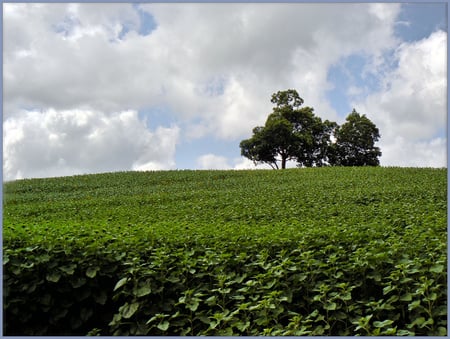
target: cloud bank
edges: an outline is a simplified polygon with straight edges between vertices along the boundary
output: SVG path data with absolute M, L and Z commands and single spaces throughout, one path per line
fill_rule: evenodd
M 45 111 L 24 111 L 8 119 L 4 123 L 5 136 L 4 141 L 4 178 L 42 177 L 89 173 L 94 169 L 100 172 L 113 170 L 154 170 L 175 168 L 173 159 L 179 132 L 178 127 L 168 128 L 158 127 L 154 132 L 150 132 L 145 124 L 139 119 L 136 111 L 125 111 L 107 115 L 99 111 L 85 110 L 75 110 L 57 111 L 53 109 Z
M 362 112 L 371 112 L 371 116 L 381 132 L 380 146 L 383 152 L 381 165 L 402 166 L 421 166 L 444 167 L 447 162 L 446 139 L 447 111 L 447 62 L 447 34 L 442 31 L 437 31 L 425 39 L 411 43 L 403 43 L 396 49 L 394 58 L 398 61 L 398 67 L 384 74 L 382 89 L 366 97 L 363 101 L 354 103 L 355 107 L 361 107 Z

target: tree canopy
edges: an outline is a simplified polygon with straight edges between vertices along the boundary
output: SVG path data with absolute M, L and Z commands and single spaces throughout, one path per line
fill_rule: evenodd
M 354 108 L 352 112 L 347 116 L 346 121 L 343 125 L 338 127 L 335 132 L 336 142 L 333 148 L 335 153 L 333 156 L 333 165 L 350 166 L 379 166 L 379 161 L 378 157 L 381 156 L 381 150 L 373 144 L 380 139 L 379 131 L 373 122 L 368 119 L 365 115 L 360 115 Z
M 290 89 L 272 94 L 271 102 L 275 105 L 272 112 L 268 117 L 264 126 L 258 126 L 253 129 L 253 136 L 240 142 L 241 154 L 256 163 L 267 163 L 274 169 L 285 168 L 288 160 L 296 161 L 299 167 L 317 167 L 329 165 L 352 166 L 375 166 L 380 164 L 378 158 L 381 154 L 380 149 L 373 144 L 380 138 L 378 128 L 364 115 L 360 115 L 354 110 L 347 118 L 346 122 L 341 127 L 335 122 L 323 120 L 314 114 L 314 108 L 306 106 L 301 107 L 304 102 L 296 90 Z

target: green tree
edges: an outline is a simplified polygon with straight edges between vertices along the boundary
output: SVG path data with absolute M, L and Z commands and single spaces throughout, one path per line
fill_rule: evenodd
M 335 135 L 336 140 L 332 148 L 333 151 L 330 157 L 331 164 L 341 166 L 379 166 L 379 158 L 382 154 L 379 148 L 374 145 L 379 140 L 380 136 L 379 131 L 375 124 L 364 115 L 360 115 L 354 108 L 352 112 L 348 115 L 344 124 L 336 128 Z
M 240 146 L 242 155 L 257 163 L 267 163 L 273 168 L 278 169 L 280 164 L 282 169 L 286 168 L 286 164 L 288 160 L 296 160 L 299 166 L 321 166 L 327 163 L 327 159 L 330 143 L 331 145 L 330 137 L 332 132 L 337 126 L 336 124 L 327 120 L 324 123 L 320 118 L 315 116 L 311 107 L 299 107 L 303 104 L 303 100 L 299 95 L 296 90 L 290 89 L 285 91 L 279 91 L 272 95 L 271 102 L 276 104 L 272 112 L 268 117 L 264 126 L 258 126 L 253 129 L 253 135 L 250 139 L 242 140 Z

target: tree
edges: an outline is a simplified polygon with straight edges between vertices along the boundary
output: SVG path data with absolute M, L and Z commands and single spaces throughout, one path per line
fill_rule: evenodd
M 379 161 L 378 157 L 382 154 L 379 148 L 374 146 L 375 142 L 379 140 L 380 136 L 379 131 L 375 124 L 364 115 L 360 115 L 354 108 L 352 112 L 347 116 L 346 121 L 343 125 L 336 128 L 335 135 L 336 140 L 332 148 L 333 150 L 330 161 L 333 165 L 344 166 L 379 166 Z
M 266 163 L 275 169 L 279 169 L 278 162 L 280 157 L 281 161 L 281 167 L 285 168 L 287 160 L 292 159 L 291 151 L 292 145 L 295 141 L 292 137 L 290 124 L 282 120 L 268 119 L 264 127 L 257 126 L 253 130 L 253 137 L 249 139 L 243 140 L 240 144 L 241 150 L 241 154 L 257 163 Z
M 298 166 L 312 167 L 313 166 L 320 167 L 328 165 L 330 161 L 329 158 L 332 147 L 331 137 L 338 125 L 334 122 L 326 120 L 322 122 L 322 121 L 319 117 L 315 117 L 310 123 L 311 132 L 310 135 L 309 147 L 299 148 L 299 153 L 297 157 Z
M 320 118 L 315 116 L 311 107 L 300 107 L 304 102 L 295 89 L 290 89 L 285 91 L 279 91 L 272 95 L 271 102 L 276 104 L 272 112 L 268 117 L 264 126 L 255 127 L 253 130 L 253 135 L 250 139 L 242 140 L 240 144 L 241 154 L 256 163 L 260 162 L 269 164 L 273 168 L 279 169 L 279 161 L 282 169 L 286 168 L 286 164 L 288 160 L 296 160 L 299 166 L 322 166 L 326 161 L 328 149 L 331 143 L 330 138 L 332 132 L 337 126 L 336 124 L 327 120 L 324 123 Z

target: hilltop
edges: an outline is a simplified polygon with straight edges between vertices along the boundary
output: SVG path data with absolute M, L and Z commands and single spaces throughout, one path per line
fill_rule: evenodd
M 69 225 L 138 228 L 150 226 L 159 235 L 159 226 L 183 229 L 187 227 L 192 232 L 200 232 L 204 226 L 209 237 L 220 229 L 219 224 L 247 229 L 251 234 L 264 232 L 267 227 L 283 226 L 283 233 L 295 223 L 294 231 L 301 225 L 311 228 L 337 225 L 343 221 L 354 226 L 370 223 L 386 224 L 392 219 L 416 215 L 421 210 L 429 211 L 429 203 L 433 203 L 433 209 L 446 207 L 446 169 L 388 168 L 375 167 L 357 168 L 322 168 L 289 169 L 282 171 L 189 171 L 125 172 L 85 175 L 57 178 L 21 180 L 4 184 L 4 221 L 5 229 L 17 223 L 43 224 L 48 225 L 59 224 L 58 228 Z M 179 233 L 172 232 L 171 238 Z

